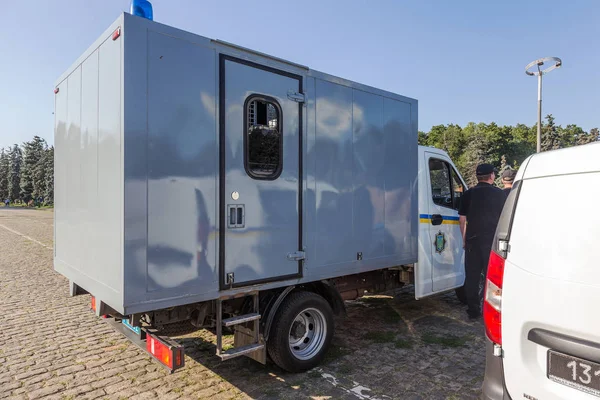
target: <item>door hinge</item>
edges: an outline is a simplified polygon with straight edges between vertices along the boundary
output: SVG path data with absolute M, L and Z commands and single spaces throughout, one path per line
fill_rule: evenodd
M 305 94 L 291 90 L 287 92 L 287 98 L 291 100 L 300 103 L 304 103 L 305 101 Z
M 300 261 L 305 259 L 305 252 L 303 251 L 295 251 L 297 252 L 288 253 L 287 258 L 288 260 L 293 261 Z

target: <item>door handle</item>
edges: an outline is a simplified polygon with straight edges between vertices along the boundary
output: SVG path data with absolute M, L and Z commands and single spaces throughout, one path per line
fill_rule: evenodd
M 228 228 L 245 228 L 245 205 L 228 205 L 228 214 L 227 218 L 228 222 Z
M 435 226 L 437 225 L 441 225 L 443 221 L 443 217 L 439 214 L 433 214 L 431 217 L 431 224 Z

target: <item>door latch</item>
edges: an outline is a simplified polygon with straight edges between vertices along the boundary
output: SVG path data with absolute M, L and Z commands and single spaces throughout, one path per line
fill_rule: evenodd
M 290 261 L 300 261 L 305 259 L 305 252 L 303 251 L 295 251 L 297 252 L 288 253 L 287 258 Z
M 234 273 L 227 273 L 226 278 L 226 285 L 229 285 L 231 287 L 234 283 Z

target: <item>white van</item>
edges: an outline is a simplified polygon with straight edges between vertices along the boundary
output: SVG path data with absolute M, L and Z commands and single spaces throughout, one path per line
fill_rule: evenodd
M 490 400 L 509 399 L 549 400 L 554 399 L 589 399 L 600 398 L 600 324 L 597 311 L 600 304 L 600 264 L 597 259 L 600 246 L 600 216 L 596 207 L 600 198 L 600 143 L 534 155 L 525 161 L 518 173 L 499 222 L 488 267 L 484 301 L 484 319 L 488 341 L 486 369 L 482 397 Z

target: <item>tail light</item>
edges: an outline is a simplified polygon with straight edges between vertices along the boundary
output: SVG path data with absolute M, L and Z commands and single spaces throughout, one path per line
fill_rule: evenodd
M 487 272 L 484 297 L 483 312 L 484 321 L 487 335 L 490 340 L 497 344 L 502 344 L 501 324 L 502 289 L 505 263 L 505 259 L 492 250 L 490 257 Z
M 177 369 L 183 366 L 183 346 L 166 343 L 162 340 L 148 333 L 146 339 L 146 350 L 159 361 L 172 370 Z

